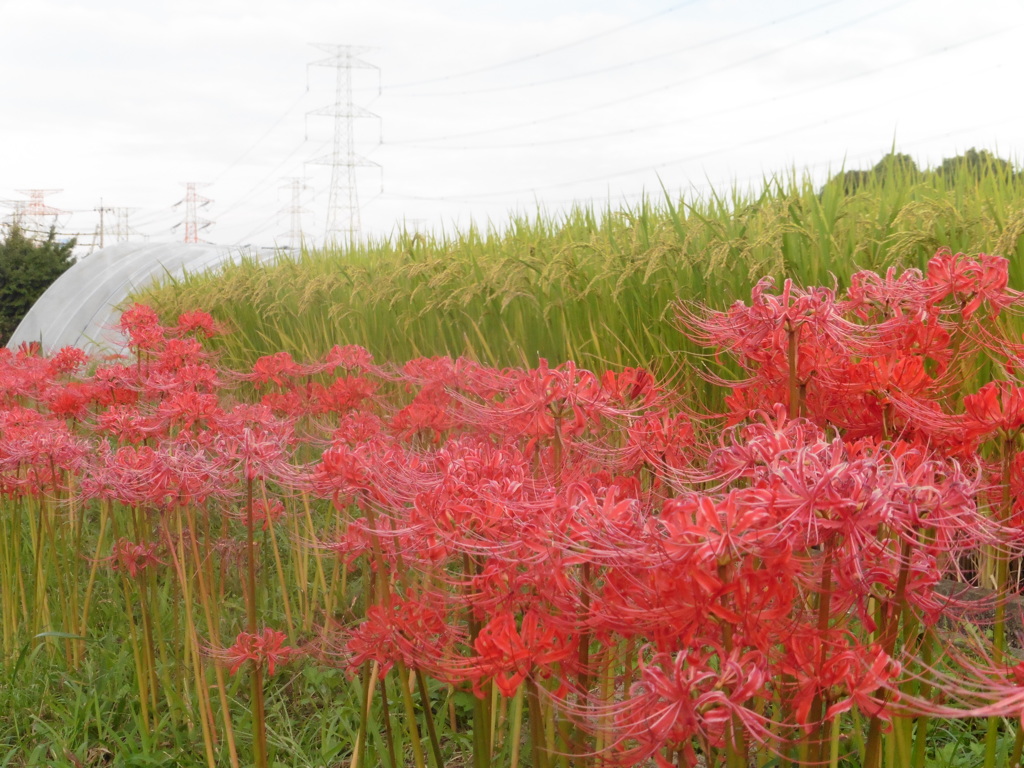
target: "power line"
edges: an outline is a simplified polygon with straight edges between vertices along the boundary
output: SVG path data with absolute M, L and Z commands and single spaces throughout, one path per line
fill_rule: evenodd
M 407 95 L 416 97 L 433 98 L 497 93 L 528 88 L 540 87 L 620 71 L 685 53 L 690 53 L 751 34 L 806 15 L 814 13 L 824 8 L 844 2 L 846 0 L 827 0 L 827 1 L 803 10 L 734 32 L 660 53 L 596 69 L 523 83 L 466 90 L 439 92 L 414 93 Z
M 307 144 L 309 140 L 305 139 L 253 186 L 228 206 L 221 209 L 221 216 L 234 211 L 250 200 L 272 179 L 280 177 L 280 172 L 284 166 L 298 154 Z M 313 152 L 319 152 L 326 148 L 330 142 L 329 140 L 320 144 Z
M 591 112 L 619 105 L 664 92 L 752 63 L 824 37 L 842 29 L 850 27 L 909 3 L 915 0 L 899 0 L 899 1 L 851 20 L 805 37 L 791 43 L 742 59 L 728 63 L 710 72 L 684 78 L 665 85 L 636 92 L 608 101 L 546 117 L 518 123 L 444 136 L 426 137 L 389 142 L 388 145 L 417 144 L 428 142 L 439 142 L 522 129 L 579 116 Z
M 487 198 L 532 193 L 542 190 L 570 187 L 575 185 L 607 180 L 649 171 L 653 171 L 733 152 L 739 149 L 798 134 L 814 128 L 820 128 L 844 119 L 862 114 L 862 110 L 857 109 L 838 115 L 833 115 L 826 119 L 808 123 L 766 136 L 762 135 L 730 146 L 694 154 L 664 162 L 643 165 L 626 170 L 562 182 L 496 192 L 469 194 L 457 198 L 402 195 L 394 196 L 409 199 L 471 203 L 483 201 Z M 976 127 L 983 127 L 994 124 L 990 121 Z M 935 138 L 940 138 L 957 132 L 949 132 Z M 976 130 L 972 128 L 959 131 Z
M 934 49 L 928 52 L 817 84 L 798 90 L 752 102 L 737 104 L 713 111 L 703 111 L 696 115 L 612 131 L 583 135 L 576 135 L 554 139 L 515 143 L 483 145 L 467 145 L 436 147 L 401 142 L 387 146 L 438 151 L 488 151 L 518 149 L 534 149 L 539 147 L 572 144 L 633 134 L 697 122 L 725 115 L 835 87 L 841 84 L 911 64 L 1017 30 L 1021 25 L 1008 28 L 1002 28 L 968 39 Z
M 306 97 L 308 90 L 308 85 L 307 90 L 287 108 L 285 112 L 251 145 L 243 152 L 225 167 L 212 183 L 216 183 L 222 179 L 226 174 L 236 166 L 267 138 L 294 110 Z
M 769 137 L 763 137 L 709 152 L 653 166 L 645 167 L 615 175 L 627 175 L 631 173 L 658 169 L 713 155 L 728 153 L 747 146 L 816 127 L 816 124 L 807 124 L 791 131 Z M 516 199 L 482 201 L 480 196 L 469 195 L 460 197 L 433 197 L 391 193 L 386 196 L 398 200 L 413 200 L 425 202 L 470 204 L 506 205 L 519 203 Z M 967 127 L 942 132 L 900 143 L 900 148 L 906 150 L 914 146 L 973 132 L 983 128 L 993 127 L 1008 122 L 1014 118 L 1006 118 L 995 122 L 987 121 Z M 883 146 L 878 150 L 860 153 L 851 157 L 845 155 L 841 162 L 829 160 L 802 166 L 804 170 L 818 168 L 847 167 L 851 159 L 870 160 L 877 161 L 879 154 L 889 152 L 889 146 Z M 766 177 L 763 173 L 739 181 L 717 182 L 708 181 L 703 184 L 689 183 L 688 188 L 713 190 L 743 182 L 750 183 Z M 505 192 L 504 194 L 533 193 L 539 190 L 568 186 L 572 184 L 604 179 L 608 177 L 598 178 Z M 595 198 L 591 196 L 587 198 L 574 197 L 557 200 L 544 199 L 543 204 L 553 206 L 563 206 L 581 203 Z M 648 193 L 640 192 L 619 195 L 624 198 L 641 198 Z M 824 125 L 839 118 L 833 118 L 820 123 Z M 847 117 L 853 112 L 838 117 Z
M 537 59 L 551 54 L 556 53 L 612 35 L 634 26 L 645 23 L 669 14 L 685 7 L 699 3 L 702 0 L 688 0 L 653 14 L 577 40 L 548 49 L 485 66 L 449 75 L 390 85 L 389 89 L 411 88 L 434 83 L 443 82 L 479 74 Z

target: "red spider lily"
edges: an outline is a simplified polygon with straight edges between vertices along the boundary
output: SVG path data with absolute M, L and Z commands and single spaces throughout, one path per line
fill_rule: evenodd
M 13 488 L 19 488 L 22 493 L 38 494 L 49 493 L 63 487 L 67 476 L 82 473 L 90 448 L 85 441 L 77 437 L 63 420 L 48 417 L 28 409 L 13 408 L 7 411 L 0 411 L 0 475 L 6 475 L 6 484 Z
M 300 419 L 311 414 L 315 408 L 315 403 L 311 401 L 308 392 L 298 388 L 292 388 L 282 391 L 270 391 L 263 394 L 260 400 L 260 404 L 277 415 L 292 419 Z
M 820 724 L 809 721 L 809 716 L 814 700 L 819 697 L 829 705 L 822 718 L 828 721 L 856 705 L 862 712 L 888 720 L 892 718 L 894 702 L 876 699 L 877 692 L 888 687 L 900 674 L 902 667 L 876 646 L 861 647 L 846 631 L 832 629 L 824 633 L 816 630 L 802 629 L 785 638 L 785 656 L 777 669 L 792 678 L 792 683 L 782 682 L 793 705 L 796 722 L 808 730 Z
M 865 270 L 859 271 L 851 275 L 849 288 L 847 289 L 842 307 L 843 312 L 851 312 L 862 321 L 877 320 L 887 320 L 895 316 L 910 314 L 915 315 L 925 310 L 931 292 L 921 272 L 916 269 L 907 269 L 897 275 L 894 267 L 890 267 L 883 278 L 874 272 Z
M 942 692 L 938 699 L 924 699 L 905 692 L 898 706 L 902 712 L 944 718 L 983 717 L 1019 717 L 1024 727 L 1024 664 L 1011 657 L 1001 662 L 994 660 L 988 649 L 972 643 L 967 649 L 961 649 L 952 643 L 943 649 L 943 656 L 954 663 L 951 668 L 944 665 L 922 665 L 925 672 Z
M 695 311 L 682 304 L 677 305 L 681 322 L 692 338 L 708 345 L 718 347 L 737 355 L 740 362 L 746 366 L 745 361 L 776 366 L 784 360 L 790 344 L 788 333 L 798 333 L 800 342 L 819 344 L 824 342 L 849 343 L 859 340 L 861 335 L 856 326 L 841 317 L 833 292 L 822 287 L 805 291 L 795 287 L 791 280 L 787 280 L 780 295 L 769 293 L 775 282 L 770 278 L 763 278 L 752 290 L 750 307 L 738 301 L 727 312 Z
M 277 665 L 285 663 L 301 653 L 298 649 L 283 645 L 287 638 L 285 633 L 269 628 L 264 628 L 261 633 L 239 632 L 233 645 L 216 654 L 229 665 L 229 673 L 233 675 L 246 663 L 250 662 L 257 667 L 265 666 L 269 675 L 273 675 Z
M 188 363 L 173 371 L 173 378 L 167 382 L 166 388 L 170 390 L 181 389 L 202 392 L 215 392 L 220 391 L 223 385 L 220 379 L 218 370 L 213 366 L 203 363 Z M 152 386 L 152 376 L 146 386 Z
M 150 367 L 161 372 L 173 372 L 187 365 L 194 365 L 202 362 L 208 356 L 201 343 L 197 339 L 185 337 L 187 338 L 173 338 L 167 339 L 158 353 L 149 363 Z
M 95 396 L 95 388 L 91 383 L 72 381 L 58 388 L 51 388 L 44 399 L 51 414 L 67 419 L 83 419 L 88 415 L 89 407 Z
M 253 364 L 252 373 L 244 378 L 258 384 L 264 384 L 272 382 L 281 388 L 296 378 L 309 375 L 317 370 L 317 366 L 305 366 L 295 362 L 289 353 L 284 351 L 261 357 Z
M 126 405 L 113 405 L 97 414 L 93 427 L 98 433 L 109 435 L 123 444 L 128 443 L 138 444 L 144 442 L 154 430 L 151 420 L 144 418 L 134 407 Z
M 91 498 L 112 498 L 129 505 L 153 505 L 160 509 L 172 508 L 178 505 L 201 505 L 211 498 L 229 498 L 232 494 L 232 479 L 200 445 L 183 435 L 175 440 L 162 443 L 157 449 L 150 446 L 122 446 L 113 452 L 100 442 L 99 458 L 90 476 L 82 481 L 82 492 Z
M 319 497 L 332 499 L 336 508 L 343 509 L 362 493 L 372 493 L 375 487 L 373 467 L 380 454 L 372 444 L 358 444 L 353 447 L 346 443 L 335 443 L 323 453 L 307 479 L 309 486 Z
M 399 411 L 391 422 L 391 427 L 401 440 L 409 440 L 422 433 L 430 433 L 432 442 L 439 443 L 444 433 L 453 427 L 457 422 L 452 413 L 453 399 L 448 391 L 440 387 L 424 387 L 417 394 L 411 403 Z
M 42 346 L 40 342 L 36 341 L 27 341 L 19 344 L 16 353 L 18 357 L 22 359 L 31 358 L 41 358 L 42 354 Z
M 776 404 L 773 411 L 760 411 L 753 414 L 750 423 L 736 426 L 722 433 L 720 448 L 712 452 L 708 462 L 712 474 L 708 479 L 726 478 L 730 480 L 755 476 L 759 467 L 772 464 L 778 457 L 790 455 L 796 449 L 807 448 L 817 451 L 826 449 L 828 444 L 820 427 L 805 419 L 788 419 L 784 405 Z
M 963 425 L 969 438 L 983 438 L 1000 431 L 1008 435 L 1018 432 L 1024 424 L 1024 389 L 1009 382 L 998 381 L 985 384 L 977 393 L 964 397 L 963 403 L 965 411 Z
M 665 467 L 675 470 L 680 470 L 688 466 L 696 455 L 694 430 L 691 420 L 684 414 L 670 414 L 665 408 L 656 412 L 645 413 L 630 421 L 627 430 L 627 444 L 622 453 L 623 470 L 627 472 L 634 471 L 644 464 L 654 467 Z
M 142 571 L 151 566 L 165 564 L 156 555 L 159 548 L 159 544 L 142 544 L 133 542 L 125 538 L 121 538 L 115 542 L 112 548 L 112 552 L 108 559 L 114 571 L 126 571 L 132 579 L 136 578 Z
M 654 377 L 647 371 L 641 368 L 625 368 L 621 372 L 607 371 L 601 376 L 601 385 L 604 395 L 611 401 L 617 401 L 624 408 L 631 408 L 637 405 L 650 406 L 661 396 L 662 392 L 656 385 Z
M 606 562 L 619 563 L 625 551 L 633 547 L 642 547 L 650 538 L 651 503 L 641 491 L 639 480 L 627 477 L 606 478 L 595 476 L 584 482 L 568 483 L 560 496 L 565 503 L 567 519 L 564 538 L 552 541 L 553 545 L 564 545 L 564 550 L 584 552 L 586 559 L 592 562 Z
M 201 310 L 193 310 L 179 315 L 174 331 L 180 335 L 193 333 L 206 338 L 211 338 L 220 332 L 211 314 Z
M 452 658 L 454 645 L 464 639 L 459 629 L 450 622 L 445 609 L 447 601 L 443 594 L 430 592 L 421 594 L 416 598 L 404 598 L 392 597 L 387 605 L 374 604 L 367 609 L 365 620 L 349 634 L 344 648 L 348 655 L 347 666 L 354 670 L 368 660 L 378 661 L 384 673 L 400 660 L 409 668 L 427 670 L 439 675 L 446 674 L 446 660 Z
M 343 414 L 339 417 L 338 425 L 333 434 L 333 441 L 337 443 L 344 443 L 354 447 L 362 443 L 370 443 L 376 441 L 381 434 L 383 427 L 383 423 L 379 416 L 371 412 L 356 411 Z
M 264 532 L 285 516 L 286 509 L 282 501 L 278 499 L 266 500 L 261 498 L 254 501 L 252 511 L 252 519 L 254 525 L 258 524 Z
M 189 391 L 184 391 L 172 394 L 160 402 L 151 424 L 150 431 L 154 433 L 166 434 L 174 430 L 192 430 L 196 428 L 205 428 L 216 422 L 221 413 L 218 395 Z
M 951 348 L 953 337 L 950 329 L 930 315 L 923 313 L 901 315 L 877 324 L 867 329 L 873 337 L 868 350 L 869 357 L 906 356 L 917 357 L 935 364 L 938 373 L 942 373 L 947 367 L 952 358 L 953 352 Z
M 52 376 L 73 374 L 81 370 L 87 363 L 88 357 L 84 351 L 75 347 L 64 347 L 54 354 L 49 358 L 47 367 L 48 371 Z
M 529 546 L 523 525 L 523 513 L 532 500 L 527 482 L 530 474 L 525 456 L 512 445 L 497 446 L 480 438 L 467 436 L 453 439 L 430 457 L 430 463 L 422 466 L 423 471 L 432 470 L 431 474 L 419 474 L 410 479 L 417 484 L 411 491 L 411 506 L 407 512 L 409 524 L 416 527 L 418 535 L 432 542 L 444 541 L 463 550 L 487 554 L 498 548 L 509 550 L 518 549 L 523 557 L 530 557 L 523 549 Z
M 161 326 L 156 312 L 149 306 L 134 304 L 122 313 L 119 323 L 120 330 L 124 333 L 131 347 L 141 352 L 150 352 L 158 350 L 165 342 L 165 329 Z
M 899 442 L 888 445 L 886 468 L 891 477 L 892 525 L 909 542 L 916 543 L 920 529 L 929 528 L 932 537 L 926 546 L 933 552 L 961 552 L 982 544 L 994 544 L 1007 533 L 979 510 L 975 501 L 980 486 L 977 474 L 969 474 L 956 462 L 919 446 Z
M 106 498 L 132 505 L 138 518 L 183 504 L 236 517 L 242 482 L 253 482 L 252 520 L 268 529 L 284 510 L 277 498 L 297 487 L 310 494 L 308 518 L 327 532 L 319 546 L 358 568 L 378 596 L 356 628 L 327 630 L 326 655 L 351 667 L 374 659 L 386 668 L 397 660 L 446 682 L 512 695 L 523 682 L 550 679 L 542 694 L 575 692 L 550 703 L 557 711 L 608 728 L 609 758 L 632 762 L 736 741 L 769 739 L 759 703 L 778 697 L 787 724 L 776 724 L 782 742 L 854 708 L 868 718 L 945 711 L 1019 715 L 1024 672 L 970 653 L 950 653 L 941 671 L 928 669 L 936 699 L 894 698 L 908 670 L 919 670 L 915 635 L 896 628 L 924 626 L 929 639 L 999 601 L 946 596 L 942 583 L 987 546 L 1010 558 L 1024 551 L 1024 453 L 1013 456 L 1009 492 L 1016 512 L 1007 519 L 990 511 L 1005 498 L 1000 467 L 976 449 L 985 438 L 1017 439 L 1024 425 L 1024 400 L 1014 383 L 993 382 L 955 408 L 956 377 L 982 352 L 999 361 L 1024 359 L 1024 345 L 1000 339 L 998 325 L 979 315 L 1011 305 L 996 263 L 954 261 L 931 272 L 860 276 L 842 301 L 829 290 L 758 285 L 750 305 L 699 314 L 700 336 L 738 354 L 746 377 L 729 395 L 731 428 L 688 412 L 639 368 L 599 375 L 564 366 L 502 371 L 447 357 L 412 361 L 399 372 L 376 366 L 361 347 L 337 348 L 315 365 L 270 355 L 244 376 L 220 369 L 198 344 L 207 327 L 202 317 L 167 330 L 141 308 L 127 313 L 140 359 L 106 363 L 90 378 L 81 355 L 66 351 L 52 359 L 0 350 L 0 494 L 16 498 L 33 493 L 57 525 Z M 295 654 L 278 631 L 263 630 L 215 653 L 232 667 L 281 663 Z M 217 538 L 233 528 L 204 521 L 182 534 L 220 562 L 222 573 L 247 561 L 244 542 Z M 106 560 L 129 575 L 158 563 L 156 547 L 120 539 Z M 224 383 L 244 378 L 263 387 L 261 405 L 238 405 Z M 789 355 L 795 347 L 803 419 L 788 418 Z M 599 671 L 631 681 L 601 703 L 589 690 Z M 643 647 L 638 665 L 617 666 L 625 647 Z M 235 581 L 224 577 L 213 587 L 229 593 Z
M 138 402 L 142 388 L 139 368 L 115 364 L 98 368 L 93 375 L 92 381 L 96 389 L 96 400 L 99 405 L 107 406 L 116 404 L 129 405 Z
M 253 480 L 259 477 L 265 479 L 275 479 L 290 485 L 296 483 L 299 475 L 289 462 L 291 448 L 296 444 L 296 439 L 293 421 L 276 418 L 267 406 L 238 404 L 228 411 L 218 411 L 211 418 L 214 436 L 209 445 L 221 465 L 233 471 L 238 471 L 244 479 Z
M 372 355 L 365 348 L 355 345 L 342 346 L 336 345 L 325 355 L 323 364 L 326 370 L 335 370 L 340 367 L 350 371 L 369 372 L 374 370 Z
M 0 404 L 16 404 L 19 398 L 33 398 L 46 388 L 53 378 L 46 360 L 40 357 L 24 354 L 20 351 L 13 355 L 5 348 L 1 348 L 5 354 L 0 359 Z
M 373 554 L 375 544 L 379 544 L 375 538 L 367 532 L 365 526 L 350 526 L 343 533 L 337 534 L 329 540 L 321 543 L 322 550 L 332 552 L 345 566 L 350 566 L 361 558 Z
M 488 391 L 499 387 L 508 382 L 506 378 L 497 372 L 486 369 L 474 362 L 463 358 L 434 357 L 432 358 L 418 358 L 408 361 L 402 368 L 400 380 L 404 382 L 408 391 L 417 386 L 423 389 L 435 389 L 473 392 L 485 398 Z M 502 383 L 495 384 L 494 380 Z
M 762 542 L 778 540 L 776 518 L 768 512 L 768 508 L 757 503 L 749 504 L 737 503 L 743 496 L 743 491 L 735 491 L 719 502 L 707 496 L 690 495 L 667 500 L 656 523 L 665 528 L 664 546 L 667 556 L 673 559 L 689 557 L 694 559 L 695 570 L 700 570 L 702 562 L 705 568 L 712 568 L 739 560 L 748 554 L 760 554 Z
M 337 378 L 328 387 L 316 386 L 311 395 L 315 403 L 315 412 L 326 413 L 343 414 L 351 410 L 362 408 L 367 400 L 372 397 L 377 389 L 377 384 L 368 378 L 359 376 Z
M 738 720 L 755 740 L 764 741 L 770 737 L 764 718 L 748 707 L 754 698 L 763 694 L 768 674 L 763 655 L 755 652 L 741 654 L 712 651 L 656 655 L 648 660 L 639 659 L 640 680 L 631 686 L 628 697 L 621 703 L 610 707 L 614 715 L 613 739 L 622 760 L 628 764 L 636 764 L 653 757 L 659 768 L 671 768 L 673 754 L 681 749 L 690 765 L 698 765 L 694 745 L 723 747 L 728 724 Z
M 471 661 L 474 691 L 479 697 L 483 696 L 481 681 L 491 678 L 504 696 L 511 697 L 522 682 L 536 672 L 544 677 L 551 675 L 551 666 L 564 661 L 574 654 L 576 642 L 556 623 L 552 625 L 540 611 L 529 609 L 523 617 L 518 628 L 515 617 L 507 611 L 498 614 L 482 627 L 474 643 L 474 648 L 478 655 Z
M 476 412 L 474 420 L 492 430 L 499 430 L 508 436 L 523 436 L 528 439 L 527 451 L 531 452 L 538 442 L 557 436 L 562 439 L 581 434 L 589 422 L 597 420 L 602 403 L 600 382 L 590 371 L 580 371 L 570 362 L 553 369 L 549 368 L 546 360 L 541 359 L 538 368 L 528 371 L 517 371 L 502 400 Z
M 958 312 L 967 320 L 987 301 L 991 317 L 995 317 L 1003 309 L 1019 301 L 1021 296 L 1019 292 L 1008 289 L 1008 261 L 1000 256 L 981 254 L 973 258 L 960 253 L 954 254 L 947 248 L 941 248 L 927 264 L 926 283 L 931 290 L 930 305 L 935 306 L 948 297 L 953 297 L 960 304 L 947 311 Z
M 655 567 L 649 559 L 640 555 L 635 557 L 622 557 L 619 567 L 609 568 L 603 573 L 603 582 L 597 600 L 592 603 L 590 625 L 600 634 L 610 636 L 614 634 L 649 642 L 660 651 L 672 652 L 682 649 L 698 647 L 705 642 L 721 640 L 722 622 L 733 627 L 738 621 L 736 612 L 726 607 L 722 598 L 727 598 L 733 587 L 707 566 L 695 567 L 687 560 Z

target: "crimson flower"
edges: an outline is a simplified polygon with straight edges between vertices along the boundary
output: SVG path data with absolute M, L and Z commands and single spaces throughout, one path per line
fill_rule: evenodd
M 271 382 L 279 386 L 284 386 L 292 379 L 308 374 L 315 369 L 296 363 L 288 352 L 284 351 L 261 357 L 254 363 L 251 374 L 244 377 L 257 384 L 263 384 Z
M 140 351 L 155 351 L 165 343 L 165 329 L 160 326 L 159 319 L 155 311 L 148 306 L 136 304 L 123 311 L 119 324 L 121 332 L 128 338 L 131 347 Z
M 480 630 L 474 644 L 475 649 L 479 655 L 476 661 L 478 674 L 482 677 L 493 677 L 494 682 L 503 695 L 511 697 L 522 682 L 532 674 L 535 666 L 546 667 L 569 658 L 574 653 L 575 643 L 562 628 L 553 625 L 550 619 L 531 607 L 526 613 L 519 628 L 512 613 L 507 610 L 498 614 Z M 479 692 L 479 686 L 476 682 L 473 687 Z
M 979 309 L 983 302 L 987 302 L 993 317 L 1002 309 L 1020 300 L 1021 293 L 1008 289 L 1008 261 L 1000 256 L 981 254 L 974 258 L 961 253 L 953 254 L 949 248 L 941 248 L 928 263 L 926 282 L 931 290 L 930 302 L 933 306 L 951 295 L 960 301 L 959 311 L 963 318 L 968 319 Z
M 1009 382 L 1000 381 L 986 383 L 977 393 L 964 397 L 965 419 L 964 425 L 970 437 L 980 437 L 989 435 L 1000 430 L 1009 433 L 1014 432 L 1024 426 L 1024 389 Z
M 179 315 L 177 323 L 176 331 L 181 334 L 194 333 L 205 337 L 210 338 L 217 334 L 218 330 L 214 320 L 210 314 L 201 310 L 193 310 Z
M 648 660 L 639 658 L 639 681 L 631 685 L 626 700 L 609 708 L 614 713 L 615 743 L 626 762 L 636 764 L 652 757 L 660 768 L 671 768 L 673 764 L 664 755 L 673 755 L 681 748 L 689 765 L 698 765 L 693 742 L 707 743 L 720 748 L 724 744 L 727 726 L 737 718 L 754 741 L 763 741 L 770 738 L 764 719 L 749 707 L 755 697 L 763 696 L 767 672 L 765 658 L 757 652 L 729 653 L 717 649 L 713 652 L 690 651 L 673 654 L 658 653 Z
M 284 663 L 300 653 L 298 649 L 283 645 L 287 636 L 282 632 L 269 628 L 264 628 L 261 633 L 240 632 L 237 636 L 234 644 L 219 654 L 229 665 L 229 673 L 233 675 L 247 662 L 252 662 L 254 666 L 266 666 L 269 674 L 274 675 L 276 665 Z
M 114 545 L 108 559 L 114 571 L 126 571 L 133 579 L 150 565 L 160 565 L 164 563 L 156 557 L 157 544 L 140 544 L 121 537 Z

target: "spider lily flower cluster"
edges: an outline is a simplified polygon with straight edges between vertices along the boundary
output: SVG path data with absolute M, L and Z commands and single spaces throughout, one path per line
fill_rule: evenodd
M 298 363 L 285 351 L 259 360 L 251 371 L 224 370 L 201 344 L 219 329 L 208 315 L 194 312 L 167 328 L 146 307 L 132 307 L 121 318 L 132 358 L 90 361 L 70 348 L 46 359 L 33 350 L 0 351 L 0 603 L 6 659 L 33 633 L 57 629 L 89 634 L 92 601 L 120 593 L 136 664 L 139 712 L 148 729 L 170 721 L 200 722 L 207 764 L 246 764 L 224 675 L 249 672 L 253 765 L 268 765 L 263 687 L 284 663 L 333 664 L 360 678 L 365 699 L 351 762 L 367 761 L 370 728 L 385 728 L 390 754 L 377 759 L 397 767 L 390 706 L 401 706 L 415 764 L 441 763 L 450 746 L 435 730 L 440 718 L 458 732 L 468 718 L 443 709 L 444 691 L 471 692 L 474 765 L 519 764 L 523 722 L 532 765 L 748 765 L 748 760 L 837 764 L 845 750 L 867 766 L 924 764 L 931 718 L 992 717 L 995 751 L 1001 718 L 1024 718 L 1024 675 L 1007 628 L 1024 535 L 1023 389 L 1015 378 L 1024 349 L 1002 322 L 1022 301 L 1007 285 L 1005 260 L 939 252 L 923 272 L 858 273 L 847 291 L 760 282 L 747 303 L 722 311 L 680 304 L 681 327 L 741 373 L 707 372 L 729 394 L 727 414 L 704 413 L 640 369 L 591 373 L 570 364 L 498 370 L 459 359 L 418 359 L 399 367 L 375 363 L 364 349 L 338 346 L 317 362 Z M 167 593 L 181 606 L 183 618 L 168 625 L 154 617 Z M 80 663 L 88 647 L 66 640 L 68 663 Z M 964 379 L 989 376 L 965 396 Z

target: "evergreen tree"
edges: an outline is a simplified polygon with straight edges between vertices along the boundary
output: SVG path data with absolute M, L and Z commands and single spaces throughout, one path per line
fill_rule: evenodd
M 19 226 L 15 225 L 9 228 L 6 238 L 0 245 L 0 346 L 5 345 L 24 316 L 46 288 L 75 262 L 72 253 L 75 243 L 74 239 L 64 243 L 57 242 L 55 229 L 51 229 L 45 242 L 38 243 L 26 236 Z

